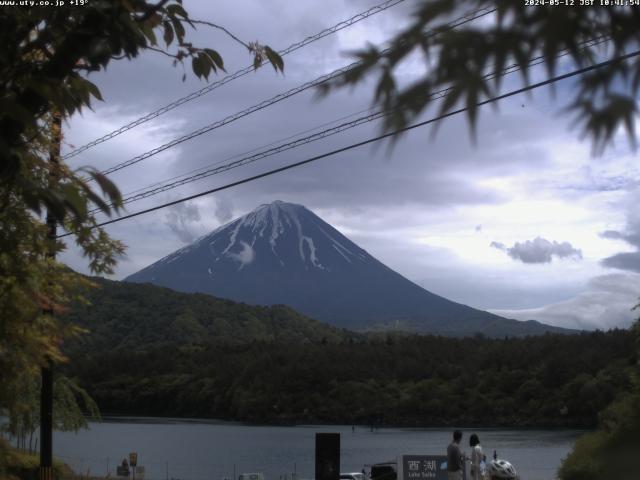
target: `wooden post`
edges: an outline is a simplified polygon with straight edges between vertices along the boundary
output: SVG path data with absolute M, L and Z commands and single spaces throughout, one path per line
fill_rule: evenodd
M 40 480 L 53 480 L 52 469 L 52 453 L 53 405 L 53 366 L 50 358 L 45 366 L 41 368 L 41 376 L 40 429 L 40 461 L 39 476 Z M 53 113 L 49 162 L 50 162 L 49 185 L 53 186 L 57 183 L 61 144 L 62 114 L 57 111 Z M 46 223 L 48 230 L 48 238 L 50 245 L 47 255 L 47 259 L 55 259 L 55 245 L 57 230 L 57 224 L 56 219 L 50 211 L 47 211 Z M 42 314 L 53 315 L 52 305 L 46 305 Z

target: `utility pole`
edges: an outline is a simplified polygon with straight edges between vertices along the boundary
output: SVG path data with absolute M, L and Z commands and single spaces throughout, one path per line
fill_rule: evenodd
M 41 373 L 40 429 L 40 457 L 39 480 L 53 480 L 52 467 L 52 441 L 53 419 L 53 364 L 49 358 L 46 366 L 42 366 Z M 54 187 L 58 181 L 61 143 L 62 114 L 55 110 L 52 114 L 51 139 L 49 158 L 50 167 L 49 174 L 49 188 Z M 57 224 L 56 219 L 50 210 L 47 212 L 46 223 L 48 231 L 47 237 L 49 244 L 49 249 L 46 255 L 47 259 L 54 260 L 56 255 L 55 245 L 57 233 Z M 53 306 L 50 300 L 43 308 L 43 315 L 53 315 Z

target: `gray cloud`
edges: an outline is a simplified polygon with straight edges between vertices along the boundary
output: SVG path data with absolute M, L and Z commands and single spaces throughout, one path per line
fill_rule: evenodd
M 626 252 L 613 255 L 602 260 L 601 263 L 605 267 L 631 271 L 640 273 L 640 252 Z
M 482 269 L 446 249 L 426 249 L 415 238 L 430 228 L 449 234 L 459 224 L 468 231 L 478 224 L 473 236 L 485 235 L 490 221 L 476 217 L 475 207 L 504 205 L 514 200 L 508 181 L 527 177 L 526 191 L 533 199 L 540 193 L 571 200 L 579 205 L 594 192 L 634 188 L 630 168 L 603 169 L 599 165 L 581 175 L 557 175 L 558 159 L 579 165 L 579 153 L 562 150 L 575 145 L 563 122 L 552 118 L 553 104 L 526 101 L 526 109 L 518 98 L 500 103 L 499 115 L 480 110 L 477 145 L 470 143 L 466 118 L 454 117 L 441 124 L 436 140 L 429 141 L 429 129 L 416 129 L 402 138 L 391 151 L 382 146 L 361 148 L 226 191 L 222 196 L 197 200 L 201 219 L 195 219 L 196 206 L 143 216 L 107 227 L 109 232 L 129 245 L 130 261 L 117 266 L 120 279 L 149 264 L 213 228 L 264 203 L 278 199 L 304 204 L 350 236 L 386 264 L 441 295 L 478 307 L 529 308 L 567 300 L 583 288 L 584 277 L 575 272 L 570 280 L 554 273 L 553 264 L 533 275 L 513 262 L 500 272 L 493 266 Z M 90 163 L 101 170 L 281 93 L 353 61 L 345 52 L 362 47 L 369 41 L 380 45 L 406 23 L 416 0 L 410 0 L 285 57 L 285 75 L 275 75 L 270 67 L 261 69 L 204 96 L 73 159 L 72 167 Z M 340 91 L 318 102 L 313 91 L 302 93 L 112 175 L 123 193 L 266 146 L 341 118 L 345 121 L 370 107 L 374 85 L 370 82 L 351 90 Z M 105 102 L 71 121 L 65 135 L 76 147 L 206 85 L 190 74 L 181 82 L 182 72 L 161 55 L 145 54 L 133 61 L 112 62 L 107 72 L 91 73 L 91 80 L 100 86 Z M 216 1 L 192 0 L 188 8 L 192 16 L 224 25 L 243 39 L 260 41 L 280 49 L 380 2 L 376 0 L 328 0 L 324 2 L 248 1 L 242 10 L 229 0 Z M 378 135 L 379 125 L 367 124 L 321 141 L 128 205 L 130 213 L 231 182 Z M 251 63 L 247 51 L 215 29 L 198 28 L 193 43 L 214 47 L 223 56 L 228 73 Z M 75 265 L 86 264 L 79 254 L 65 256 Z M 408 67 L 402 81 L 411 81 L 414 72 Z M 573 181 L 575 191 L 562 190 L 564 183 Z M 575 270 L 590 271 L 587 260 Z M 518 77 L 506 77 L 507 86 Z M 547 183 L 533 184 L 539 176 Z M 616 204 L 603 213 L 616 211 Z M 618 165 L 618 155 L 610 161 Z
M 493 241 L 489 246 L 504 251 L 512 258 L 526 263 L 551 263 L 552 257 L 582 259 L 582 253 L 580 249 L 576 249 L 568 242 L 564 242 L 550 241 L 537 236 L 534 240 L 528 240 L 524 242 L 516 242 L 513 247 L 508 247 L 501 243 Z
M 612 274 L 594 277 L 590 280 L 585 290 L 573 298 L 566 301 L 556 303 L 539 308 L 522 310 L 490 310 L 494 313 L 510 318 L 521 320 L 537 320 L 544 323 L 568 328 L 585 329 L 595 329 L 628 328 L 638 316 L 632 309 L 637 304 L 640 293 L 640 276 L 635 274 Z
M 572 181 L 569 183 L 558 181 L 558 188 L 562 190 L 574 190 L 580 193 L 589 192 L 604 192 L 627 191 L 631 191 L 635 189 L 640 185 L 640 180 L 633 175 L 604 175 L 600 172 L 595 172 L 593 167 L 588 165 L 583 167 L 580 171 L 582 178 L 577 181 Z
M 165 224 L 184 243 L 192 243 L 198 237 L 193 228 L 194 224 L 201 220 L 200 212 L 196 204 L 192 203 L 180 203 L 170 208 L 165 215 Z
M 623 231 L 613 230 L 607 230 L 599 234 L 604 238 L 623 241 L 632 246 L 635 247 L 636 251 L 619 253 L 603 259 L 600 264 L 606 267 L 630 271 L 640 273 L 640 218 L 632 211 L 629 215 L 628 221 Z
M 435 142 L 429 142 L 428 129 L 407 134 L 387 156 L 384 148 L 362 148 L 321 162 L 252 184 L 251 194 L 233 202 L 238 211 L 247 211 L 261 203 L 281 198 L 299 202 L 314 208 L 328 208 L 333 206 L 400 207 L 408 204 L 441 207 L 505 202 L 504 193 L 477 181 L 489 176 L 507 176 L 512 172 L 543 168 L 549 160 L 549 152 L 537 145 L 539 137 L 530 138 L 527 133 L 534 129 L 543 138 L 552 138 L 557 127 L 551 128 L 546 118 L 518 110 L 488 116 L 478 125 L 481 148 L 475 148 L 468 139 L 466 118 L 456 118 L 442 124 Z M 217 162 L 234 155 L 365 109 L 371 100 L 371 85 L 353 90 L 339 92 L 321 101 L 313 101 L 314 92 L 307 92 L 183 144 L 167 152 L 168 158 L 151 158 L 125 171 L 138 172 L 153 169 L 154 181 Z M 339 52 L 339 43 L 347 40 L 362 47 L 368 37 L 353 33 L 378 31 L 381 23 L 397 29 L 399 19 L 407 20 L 410 1 L 305 48 L 303 53 L 285 57 L 287 76 L 274 75 L 270 69 L 261 69 L 237 82 L 232 82 L 152 123 L 160 125 L 183 122 L 175 136 L 191 131 L 271 97 L 327 71 L 326 51 Z M 109 103 L 135 110 L 153 108 L 204 86 L 189 74 L 185 83 L 180 82 L 180 71 L 172 71 L 165 58 L 149 55 L 132 62 L 114 62 L 107 75 L 97 74 L 91 79 L 98 83 Z M 242 37 L 254 38 L 259 32 L 259 39 L 277 47 L 307 36 L 375 3 L 370 1 L 347 2 L 332 1 L 333 8 L 301 6 L 281 1 L 286 10 L 267 8 L 258 2 L 248 9 L 266 17 L 263 22 L 251 23 L 254 18 L 241 14 L 229 5 L 217 7 L 216 15 Z M 378 133 L 378 125 L 372 124 L 225 174 L 232 181 L 278 166 L 338 148 Z M 201 35 L 212 35 L 206 39 L 219 47 L 229 71 L 250 61 L 246 54 L 225 38 L 204 29 Z M 100 159 L 116 158 L 120 161 L 162 144 L 163 139 L 126 154 L 112 152 L 108 143 L 96 148 L 93 153 Z M 140 176 L 116 174 L 114 179 L 124 192 L 140 188 Z M 212 13 L 208 2 L 194 2 L 194 16 L 205 18 Z M 138 146 L 135 130 L 120 137 L 123 144 Z M 200 182 L 179 189 L 180 195 L 202 190 Z M 138 81 L 142 72 L 153 84 L 152 88 Z M 135 85 L 136 90 L 122 88 L 124 83 Z M 510 138 L 522 138 L 522 142 L 504 142 Z M 81 123 L 73 132 L 87 131 Z M 349 63 L 350 59 L 337 55 L 342 57 L 340 65 Z
M 640 230 L 627 233 L 613 230 L 608 230 L 601 233 L 600 236 L 604 238 L 622 240 L 640 249 Z
M 232 219 L 233 213 L 233 203 L 228 197 L 220 197 L 216 198 L 215 203 L 214 214 L 217 220 L 222 224 L 227 222 Z

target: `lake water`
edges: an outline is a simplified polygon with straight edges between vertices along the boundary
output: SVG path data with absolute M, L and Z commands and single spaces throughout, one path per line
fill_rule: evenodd
M 341 434 L 341 472 L 361 471 L 364 465 L 393 460 L 401 454 L 443 454 L 452 434 L 450 430 L 382 428 L 372 432 L 369 428 L 345 426 L 297 426 L 289 427 L 255 426 L 218 422 L 136 418 L 120 418 L 90 425 L 90 429 L 81 431 L 76 434 L 55 432 L 54 437 L 54 455 L 74 467 L 77 471 L 94 475 L 115 475 L 115 468 L 129 452 L 138 452 L 138 464 L 145 467 L 145 479 L 218 480 L 236 477 L 241 473 L 263 472 L 266 480 L 290 480 L 295 472 L 297 480 L 314 478 L 315 432 L 336 432 Z M 552 480 L 562 460 L 568 453 L 581 432 L 574 431 L 516 430 L 476 430 L 488 458 L 496 448 L 500 458 L 505 458 L 515 465 L 523 480 Z M 468 450 L 468 440 L 471 430 L 464 430 L 463 446 Z

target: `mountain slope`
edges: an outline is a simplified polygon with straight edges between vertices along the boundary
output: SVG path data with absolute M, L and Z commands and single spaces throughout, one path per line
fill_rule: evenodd
M 74 305 L 65 316 L 66 320 L 89 330 L 89 334 L 81 336 L 66 346 L 74 350 L 101 352 L 124 349 L 143 350 L 164 345 L 208 344 L 212 342 L 235 343 L 249 343 L 253 341 L 274 341 L 287 343 L 330 342 L 341 341 L 353 335 L 304 316 L 283 305 L 267 307 L 246 305 L 202 294 L 187 294 L 156 286 L 118 282 L 95 278 L 98 287 L 83 293 L 90 305 Z
M 285 304 L 308 316 L 343 328 L 358 329 L 393 328 L 429 333 L 452 335 L 465 335 L 482 332 L 490 336 L 538 334 L 548 331 L 561 331 L 535 322 L 517 322 L 447 300 L 420 287 L 384 265 L 303 206 L 277 201 L 259 208 L 231 222 L 127 278 L 128 282 L 148 282 L 184 292 L 200 292 L 247 303 L 262 305 Z

